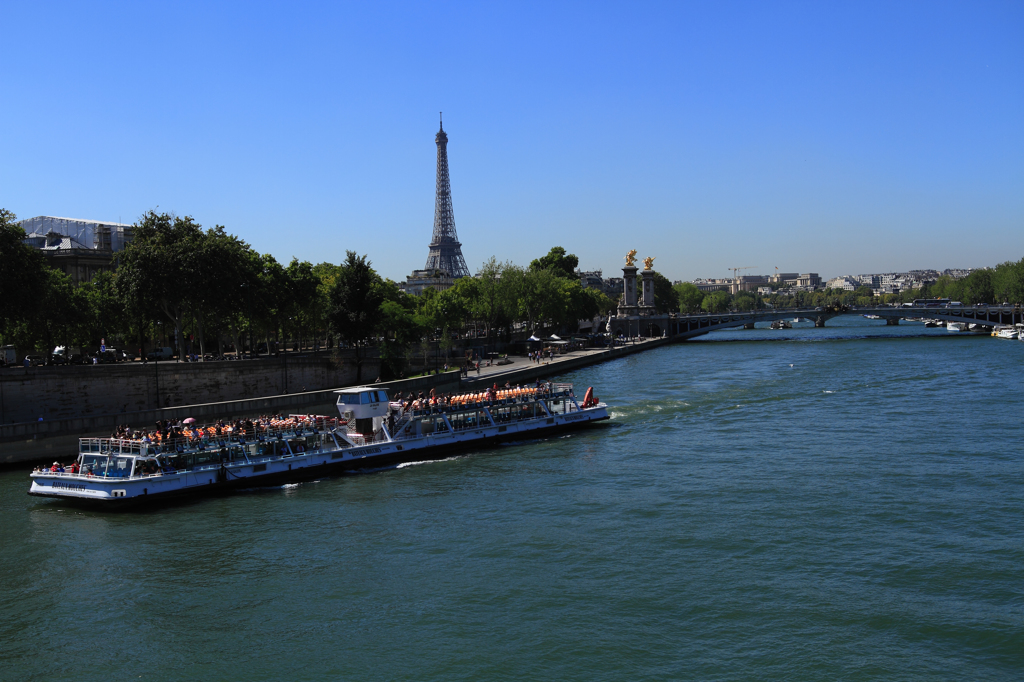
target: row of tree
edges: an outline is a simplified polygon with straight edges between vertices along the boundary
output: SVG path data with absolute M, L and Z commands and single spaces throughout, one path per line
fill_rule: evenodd
M 514 331 L 549 326 L 575 331 L 576 321 L 606 312 L 614 303 L 599 291 L 582 287 L 574 272 L 579 260 L 559 246 L 526 267 L 491 260 L 483 264 L 477 277 L 458 279 L 454 287 L 441 292 L 427 290 L 421 297 L 410 296 L 374 271 L 368 258 L 349 251 L 343 264 L 313 264 L 295 259 L 285 266 L 268 254 L 261 254 L 220 225 L 205 230 L 191 218 L 149 211 L 134 225 L 132 242 L 115 258 L 114 267 L 76 288 L 66 274 L 49 266 L 39 251 L 21 243 L 25 235 L 9 211 L 0 211 L 0 341 L 47 355 L 56 345 L 97 347 L 101 341 L 141 351 L 170 339 L 180 352 L 217 354 L 287 339 L 304 348 L 343 344 L 358 350 L 370 345 L 379 345 L 387 370 L 396 375 L 413 350 L 433 343 L 450 350 L 455 339 L 472 327 L 474 335 L 510 339 Z

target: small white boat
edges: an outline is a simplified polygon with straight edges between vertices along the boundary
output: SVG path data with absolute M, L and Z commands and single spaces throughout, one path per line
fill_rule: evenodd
M 792 328 L 792 324 L 786 320 L 776 320 L 771 323 L 770 328 L 773 329 L 788 329 Z
M 946 327 L 947 331 L 954 332 L 959 332 L 966 331 L 967 327 L 966 323 L 960 322 L 947 322 Z
M 1012 327 L 1005 327 L 996 331 L 994 334 L 997 338 L 1008 339 L 1013 340 L 1018 338 L 1018 330 Z

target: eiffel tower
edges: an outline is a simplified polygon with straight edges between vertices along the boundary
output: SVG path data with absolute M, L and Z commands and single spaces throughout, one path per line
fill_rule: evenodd
M 458 240 L 454 218 L 450 186 L 447 153 L 448 138 L 443 128 L 443 119 L 435 139 L 437 147 L 437 168 L 435 210 L 433 234 L 429 247 L 429 252 L 425 270 L 431 271 L 438 270 L 443 271 L 453 279 L 471 275 L 461 252 L 461 244 Z

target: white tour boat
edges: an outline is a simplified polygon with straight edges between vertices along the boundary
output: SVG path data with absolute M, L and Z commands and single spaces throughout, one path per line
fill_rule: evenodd
M 166 438 L 161 435 L 149 441 L 106 438 L 81 438 L 78 458 L 70 467 L 54 466 L 32 472 L 29 494 L 106 507 L 126 506 L 132 503 L 312 479 L 348 470 L 375 469 L 407 461 L 442 458 L 460 449 L 506 440 L 529 438 L 609 419 L 607 405 L 597 401 L 590 388 L 582 401 L 578 401 L 570 384 L 548 384 L 534 388 L 517 388 L 452 396 L 447 400 L 409 400 L 405 403 L 389 403 L 384 390 L 364 386 L 336 391 L 340 418 L 300 415 L 261 421 L 239 420 L 234 425 L 175 427 Z
M 961 332 L 967 330 L 967 324 L 962 322 L 947 322 L 946 327 L 947 331 L 954 332 Z

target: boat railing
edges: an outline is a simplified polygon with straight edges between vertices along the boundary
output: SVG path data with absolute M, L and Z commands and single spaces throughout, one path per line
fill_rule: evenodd
M 153 455 L 204 449 L 242 443 L 257 442 L 271 438 L 303 435 L 329 430 L 345 424 L 344 420 L 327 417 L 300 423 L 284 422 L 254 425 L 250 428 L 220 427 L 219 434 L 216 426 L 186 429 L 181 437 L 171 438 L 149 436 L 149 440 L 98 438 L 79 438 L 81 453 L 137 455 Z

